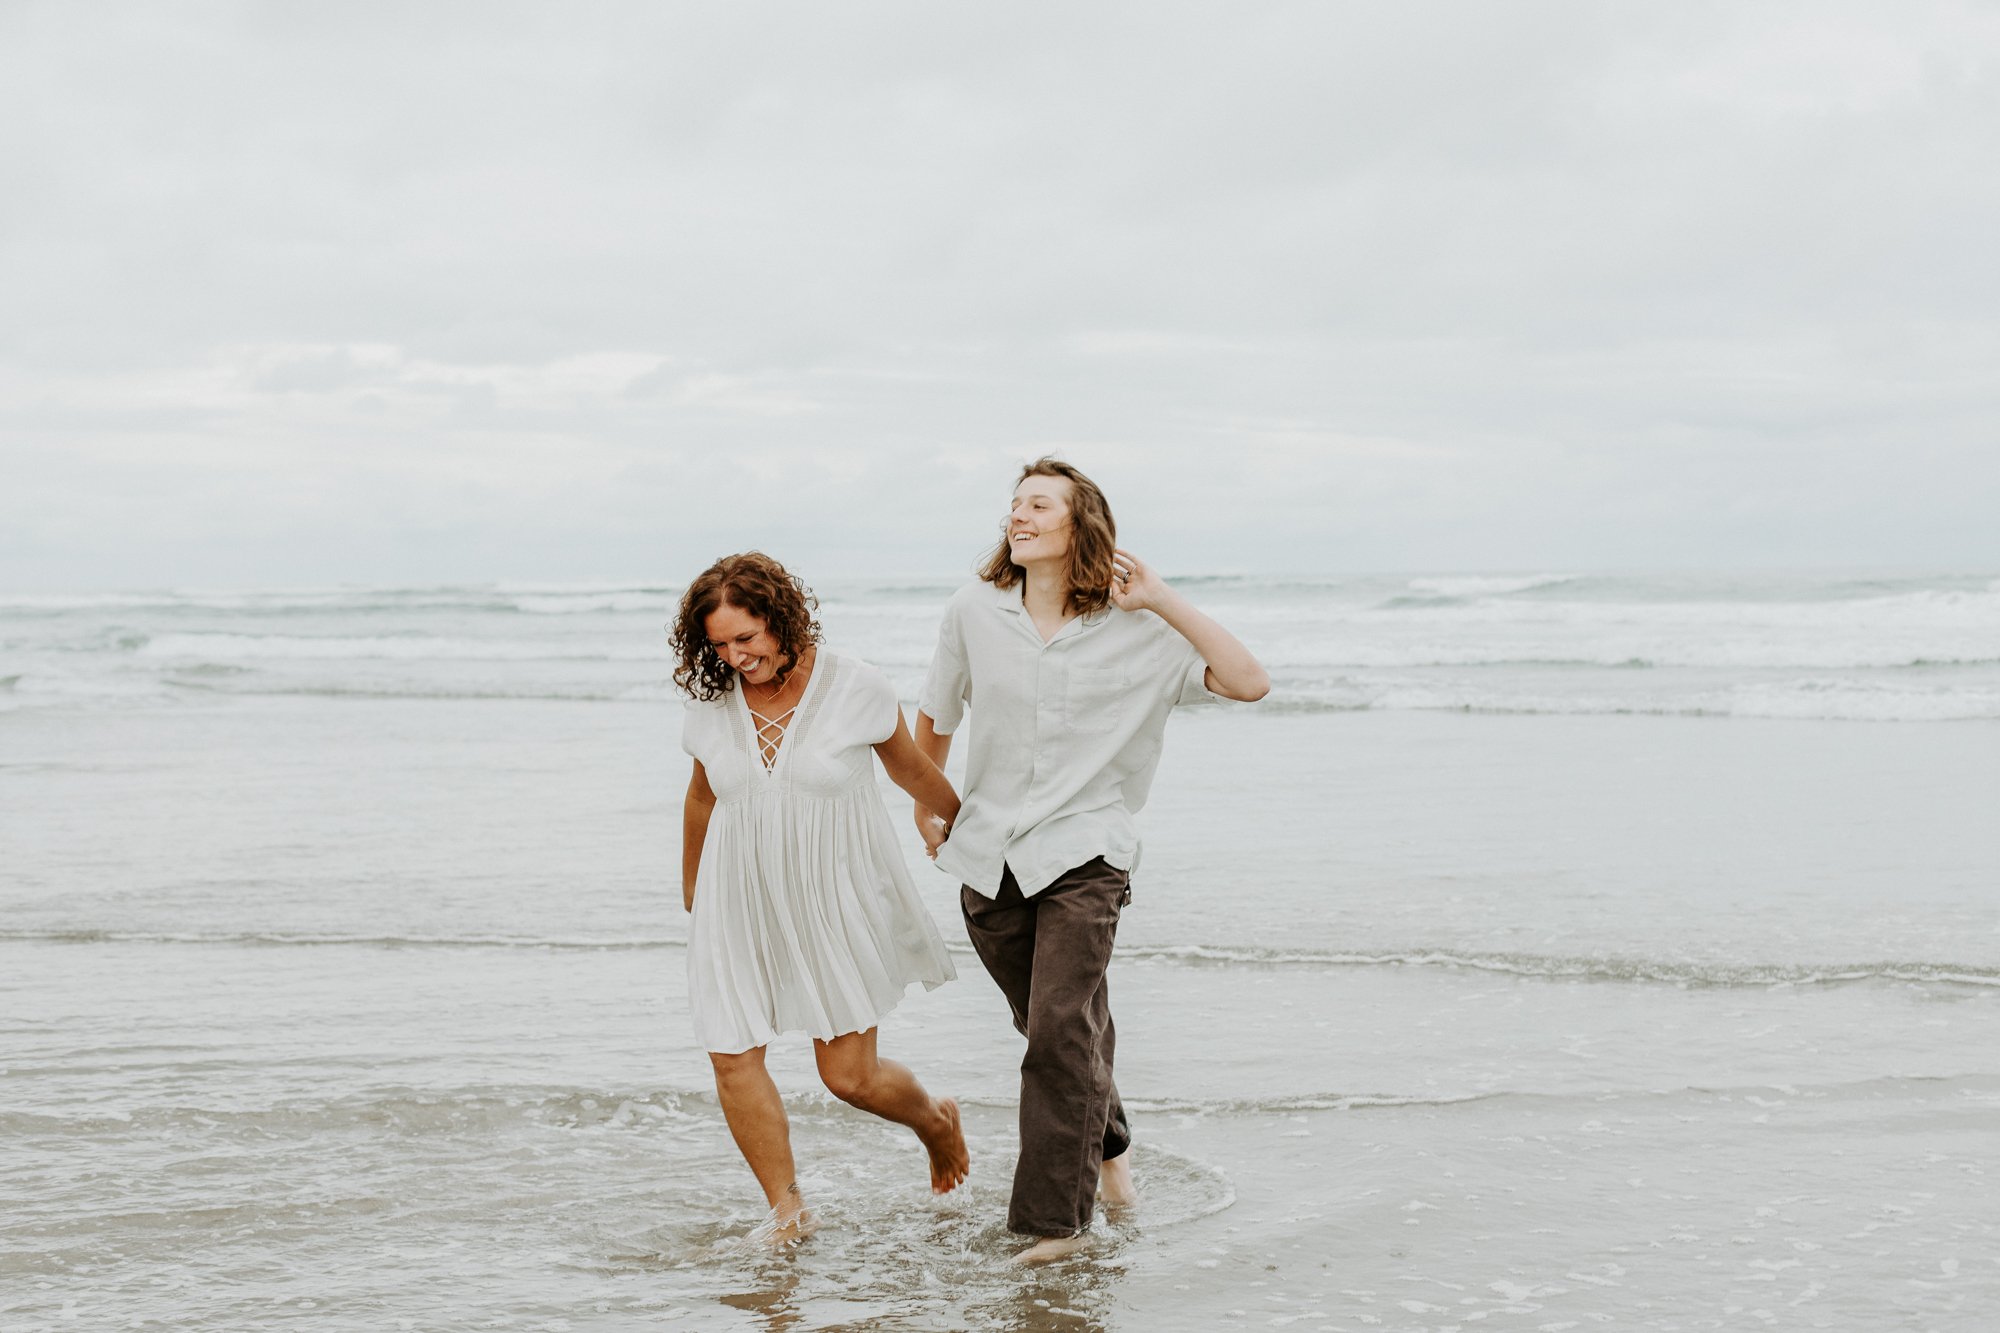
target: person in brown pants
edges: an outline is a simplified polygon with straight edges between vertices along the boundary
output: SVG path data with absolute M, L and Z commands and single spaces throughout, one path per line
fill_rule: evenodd
M 1062 875 L 1035 897 L 1024 898 L 1010 870 L 1004 873 L 998 896 L 990 899 L 967 885 L 961 888 L 961 905 L 971 943 L 1009 1003 L 1016 1029 L 1026 1037 L 1020 1109 L 1021 1143 L 1008 1219 L 1011 1231 L 1039 1237 L 1073 1237 L 1090 1225 L 1103 1162 L 1120 1162 L 1130 1143 L 1129 1127 L 1112 1076 L 1115 1037 L 1106 974 L 1129 876 L 1100 857 Z M 1110 1190 L 1108 1202 L 1127 1202 L 1128 1180 Z
M 1269 690 L 1269 678 L 1252 653 L 1130 552 L 1117 547 L 1109 505 L 1095 484 L 1071 465 L 1046 457 L 1027 466 L 1017 484 L 1001 543 L 946 609 L 917 716 L 916 743 L 941 769 L 969 705 L 974 716 L 959 815 L 950 825 L 919 804 L 915 817 L 929 853 L 959 881 L 968 934 L 1029 1044 L 1021 1066 L 1020 1148 L 1008 1218 L 1009 1229 L 1038 1239 L 1018 1258 L 1034 1263 L 1078 1249 L 1099 1196 L 1112 1206 L 1137 1199 L 1129 1164 L 1130 1129 L 1112 1076 L 1115 1038 L 1105 977 L 1139 849 L 1135 818 L 1151 787 L 1168 715 L 1175 706 L 1219 699 L 1256 700 Z

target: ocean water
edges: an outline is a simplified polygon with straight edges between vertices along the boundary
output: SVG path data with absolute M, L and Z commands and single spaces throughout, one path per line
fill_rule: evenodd
M 964 1104 L 974 1169 L 965 1190 L 934 1200 L 916 1141 L 826 1097 L 801 1038 L 774 1050 L 806 1191 L 827 1224 L 806 1246 L 773 1256 L 744 1243 L 762 1200 L 729 1139 L 684 1011 L 677 815 L 686 775 L 662 629 L 678 589 L 664 586 L 176 591 L 0 599 L 0 1330 L 108 1328 L 1739 1330 L 1992 1330 L 2000 1316 L 2000 577 L 1622 577 L 1185 579 L 1183 586 L 1271 663 L 1277 688 L 1263 705 L 1184 711 L 1172 724 L 1112 982 L 1143 1203 L 1070 1262 L 1027 1274 L 1003 1265 L 1019 1041 L 956 924 L 954 886 L 908 849 L 962 976 L 887 1020 L 882 1048 Z M 883 666 L 911 699 L 951 580 L 821 583 L 828 639 Z

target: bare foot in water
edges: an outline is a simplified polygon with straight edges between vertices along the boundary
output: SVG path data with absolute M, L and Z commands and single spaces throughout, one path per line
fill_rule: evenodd
M 749 1239 L 773 1251 L 781 1251 L 799 1244 L 818 1229 L 818 1219 L 808 1210 L 802 1209 L 789 1217 L 781 1218 L 774 1213 L 752 1230 Z
M 1117 1157 L 1101 1162 L 1098 1196 L 1107 1209 L 1120 1209 L 1137 1204 L 1139 1196 L 1130 1167 L 1130 1149 Z
M 948 1193 L 964 1181 L 969 1172 L 969 1154 L 962 1132 L 959 1109 L 955 1099 L 943 1098 L 937 1101 L 940 1113 L 939 1125 L 928 1135 L 920 1133 L 919 1137 L 929 1153 L 933 1192 L 938 1194 Z
M 773 1251 L 785 1250 L 800 1243 L 818 1229 L 818 1220 L 804 1205 L 797 1186 L 793 1184 L 784 1197 L 749 1234 L 749 1239 Z
M 1011 1260 L 1012 1264 L 1024 1266 L 1044 1264 L 1065 1258 L 1081 1250 L 1089 1242 L 1086 1233 L 1068 1237 L 1043 1237 Z

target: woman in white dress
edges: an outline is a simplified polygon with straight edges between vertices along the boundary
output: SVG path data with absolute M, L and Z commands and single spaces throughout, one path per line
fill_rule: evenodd
M 687 967 L 692 1025 L 710 1056 L 727 1124 L 773 1209 L 764 1234 L 780 1242 L 802 1237 L 814 1224 L 797 1185 L 784 1105 L 765 1067 L 765 1048 L 780 1032 L 803 1031 L 814 1039 L 817 1068 L 829 1092 L 853 1105 L 913 1130 L 929 1153 L 932 1189 L 943 1194 L 961 1183 L 970 1167 L 955 1100 L 932 1097 L 905 1066 L 877 1057 L 877 1025 L 913 981 L 932 989 L 955 976 L 941 937 L 918 896 L 873 778 L 876 756 L 895 783 L 949 822 L 959 800 L 940 770 L 917 749 L 887 677 L 861 660 L 822 649 L 812 594 L 771 557 L 752 551 L 718 561 L 688 586 L 672 630 L 677 684 L 689 694 L 682 745 L 695 761 L 684 807 L 683 898 L 692 917 Z

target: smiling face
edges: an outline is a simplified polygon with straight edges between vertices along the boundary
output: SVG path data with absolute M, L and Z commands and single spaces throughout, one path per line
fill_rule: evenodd
M 1111 603 L 1109 590 L 1115 573 L 1116 527 L 1104 494 L 1087 475 L 1059 459 L 1047 455 L 1025 466 L 1016 483 L 1013 500 L 998 542 L 977 568 L 978 578 L 1000 589 L 1011 589 L 1026 580 L 1064 593 L 1070 613 L 1082 615 L 1103 611 Z
M 1009 557 L 1013 564 L 1023 567 L 1043 562 L 1066 560 L 1071 542 L 1071 481 L 1059 476 L 1031 475 L 1023 478 L 1016 488 L 1007 525 Z
M 761 686 L 770 683 L 789 662 L 777 637 L 771 634 L 764 618 L 724 601 L 704 620 L 704 629 L 708 642 L 724 663 L 737 672 L 744 682 Z

